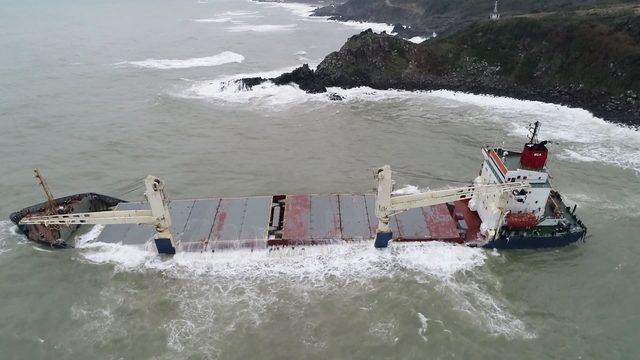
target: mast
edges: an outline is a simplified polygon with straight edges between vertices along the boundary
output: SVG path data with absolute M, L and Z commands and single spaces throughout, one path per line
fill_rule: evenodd
M 168 206 L 168 201 L 164 192 L 164 182 L 158 178 L 150 175 L 145 178 L 144 182 L 146 187 L 145 196 L 151 208 L 146 210 L 117 210 L 82 213 L 70 213 L 28 216 L 24 217 L 19 221 L 19 225 L 38 224 L 46 226 L 60 226 L 102 224 L 147 224 L 154 225 L 156 232 L 154 239 L 158 253 L 175 254 L 177 243 L 171 233 L 171 218 Z M 48 197 L 50 208 L 54 203 L 50 193 L 40 173 L 36 168 L 35 173 Z
M 41 187 L 44 193 L 47 200 L 47 213 L 51 214 L 55 214 L 55 201 L 53 196 L 50 191 L 45 179 L 38 168 L 34 168 L 34 177 L 38 183 Z
M 529 140 L 529 144 L 537 144 L 538 142 L 538 133 L 540 126 L 540 122 L 538 121 L 536 121 L 530 128 L 531 135 Z

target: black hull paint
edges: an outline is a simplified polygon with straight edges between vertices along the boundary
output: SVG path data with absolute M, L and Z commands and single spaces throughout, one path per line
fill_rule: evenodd
M 550 248 L 566 246 L 576 242 L 584 238 L 587 232 L 583 230 L 579 232 L 569 232 L 552 236 L 518 235 L 503 235 L 498 239 L 483 245 L 484 248 L 497 249 L 527 249 Z
M 43 245 L 55 248 L 66 248 L 68 245 L 66 241 L 80 225 L 56 227 L 50 229 L 39 225 L 22 225 L 19 223 L 22 218 L 29 215 L 43 214 L 48 205 L 47 201 L 23 209 L 15 212 L 10 215 L 10 220 L 18 227 L 19 231 L 23 234 L 30 240 Z M 113 197 L 94 193 L 82 193 L 54 199 L 54 203 L 58 206 L 65 205 L 69 207 L 69 213 L 74 213 L 104 211 L 109 209 L 124 201 Z

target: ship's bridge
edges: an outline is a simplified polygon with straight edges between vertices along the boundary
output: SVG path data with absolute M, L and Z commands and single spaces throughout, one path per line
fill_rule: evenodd
M 477 212 L 483 224 L 482 229 L 497 229 L 500 225 L 504 212 L 515 214 L 532 214 L 540 221 L 544 216 L 548 198 L 551 190 L 551 185 L 549 181 L 549 174 L 545 166 L 546 162 L 546 149 L 543 145 L 538 147 L 526 146 L 523 152 L 508 151 L 500 148 L 482 148 L 484 160 L 479 177 L 475 180 L 476 184 L 497 184 L 521 182 L 526 182 L 530 185 L 529 189 L 510 195 L 503 207 L 500 203 L 500 197 L 496 194 L 475 194 L 470 204 L 470 208 Z
M 527 181 L 533 187 L 550 187 L 548 170 L 544 166 L 537 168 L 530 167 L 523 164 L 522 157 L 523 154 L 519 152 L 509 151 L 499 148 L 494 149 L 483 149 L 483 154 L 485 159 L 485 163 L 483 167 L 483 172 L 490 174 L 489 178 L 494 178 L 496 183 L 523 181 Z M 493 183 L 493 181 L 488 182 Z

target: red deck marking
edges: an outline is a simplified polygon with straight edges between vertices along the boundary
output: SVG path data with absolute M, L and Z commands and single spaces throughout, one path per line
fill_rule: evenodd
M 430 238 L 434 240 L 456 240 L 460 238 L 456 223 L 446 204 L 441 204 L 422 208 L 425 220 L 427 222 L 430 234 Z
M 294 195 L 292 196 L 287 196 L 285 200 L 285 211 L 283 227 L 283 239 L 292 242 L 296 242 L 308 240 L 310 232 L 310 219 L 311 199 L 310 195 Z
M 462 215 L 463 219 L 466 223 L 468 228 L 465 238 L 465 242 L 471 242 L 476 241 L 482 239 L 480 231 L 481 220 L 476 212 L 470 210 L 468 206 L 468 200 L 464 200 L 460 201 L 455 201 L 455 208 L 454 213 Z
M 215 220 L 211 236 L 211 239 L 215 240 L 220 239 L 220 236 L 222 232 L 226 221 L 227 215 L 226 211 L 220 210 L 217 214 Z
M 498 167 L 502 174 L 506 176 L 507 172 L 507 168 L 494 150 L 489 150 L 489 154 Z

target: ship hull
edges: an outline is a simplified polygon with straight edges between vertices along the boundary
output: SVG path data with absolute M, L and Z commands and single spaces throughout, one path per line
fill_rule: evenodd
M 176 236 L 178 251 L 195 252 L 213 252 L 221 250 L 241 248 L 260 249 L 285 246 L 303 246 L 348 243 L 376 238 L 378 221 L 375 215 L 375 194 L 332 194 L 327 195 L 284 195 L 232 198 L 217 198 L 178 200 L 170 201 L 168 206 L 173 220 L 171 230 Z M 390 223 L 394 242 L 414 242 L 437 241 L 499 249 L 530 249 L 560 247 L 574 243 L 584 237 L 587 230 L 572 217 L 572 231 L 566 230 L 508 231 L 496 240 L 486 243 L 480 232 L 481 221 L 476 212 L 470 210 L 467 200 L 461 200 L 451 204 L 443 204 L 412 209 L 392 216 Z M 19 225 L 20 218 L 45 213 L 47 203 L 42 203 L 11 214 L 11 219 L 30 240 L 52 247 L 67 247 L 66 242 L 79 226 L 63 227 L 47 227 L 40 225 Z M 116 210 L 141 210 L 149 206 L 142 202 L 128 202 L 97 194 L 80 194 L 55 200 L 57 205 L 64 205 L 64 213 L 103 211 L 112 208 Z M 143 246 L 153 239 L 156 229 L 150 225 L 121 224 L 117 225 L 106 225 L 96 241 L 129 245 Z
M 577 242 L 585 237 L 587 231 L 580 231 L 578 232 L 570 232 L 558 234 L 554 236 L 519 235 L 504 235 L 497 239 L 489 242 L 483 245 L 484 248 L 497 249 L 530 249 L 553 248 L 566 246 Z
M 20 224 L 20 220 L 24 217 L 47 214 L 48 203 L 44 202 L 23 209 L 15 212 L 10 215 L 10 220 L 17 226 L 19 231 L 23 234 L 30 240 L 49 247 L 58 248 L 65 248 L 68 246 L 66 240 L 78 229 L 79 225 L 67 226 L 51 226 L 49 227 L 37 224 L 30 224 L 28 225 Z M 113 197 L 92 193 L 83 193 L 56 199 L 53 201 L 60 214 L 65 214 L 90 212 L 110 210 L 109 209 L 124 201 Z

